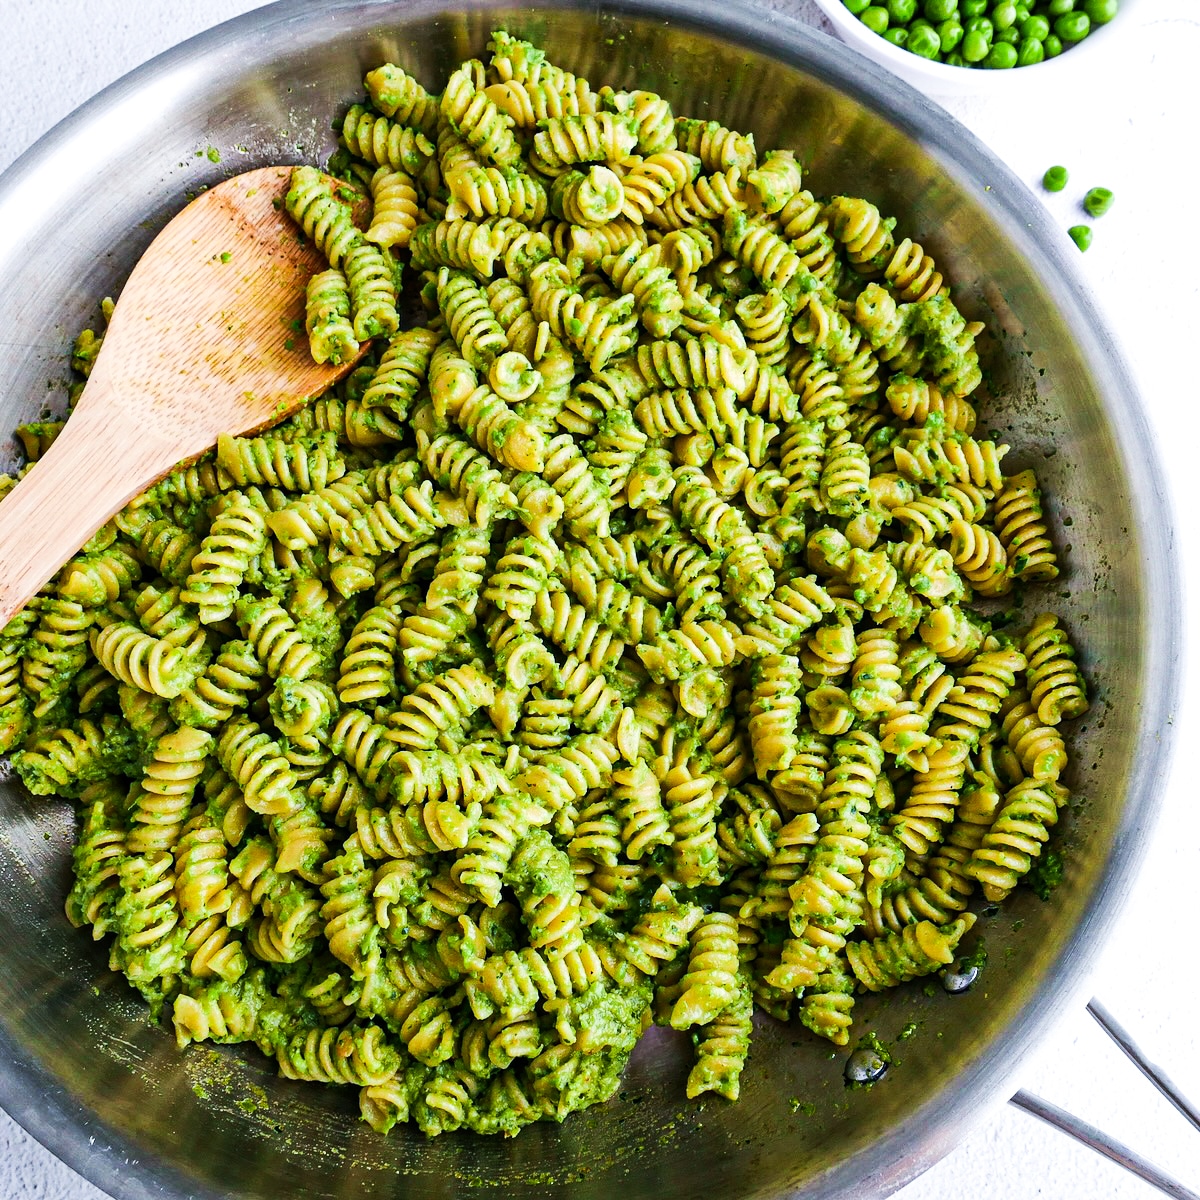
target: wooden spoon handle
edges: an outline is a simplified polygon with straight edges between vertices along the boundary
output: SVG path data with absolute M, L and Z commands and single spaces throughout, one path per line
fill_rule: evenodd
M 179 446 L 152 428 L 135 426 L 108 398 L 94 393 L 105 385 L 95 380 L 89 384 L 88 405 L 81 404 L 43 459 L 21 480 L 0 505 L 0 629 L 101 526 L 149 483 L 175 465 Z

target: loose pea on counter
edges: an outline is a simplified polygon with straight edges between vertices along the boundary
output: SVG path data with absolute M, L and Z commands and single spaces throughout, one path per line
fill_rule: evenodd
M 1113 194 L 1110 189 L 1102 187 L 1093 187 L 1086 194 L 1083 200 L 1083 207 L 1091 217 L 1098 217 L 1103 215 L 1110 209 L 1113 199 Z
M 1042 183 L 1044 190 L 1051 192 L 1059 192 L 1064 189 L 1069 179 L 1069 174 L 1066 168 L 1060 165 L 1055 165 L 1048 168 L 1043 176 Z

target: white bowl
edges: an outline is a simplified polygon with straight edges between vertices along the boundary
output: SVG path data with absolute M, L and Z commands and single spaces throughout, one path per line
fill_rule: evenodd
M 1113 55 L 1121 33 L 1131 27 L 1134 11 L 1141 8 L 1144 0 L 1121 0 L 1117 14 L 1110 22 L 1096 28 L 1083 40 L 1056 57 L 1035 65 L 1004 70 L 959 67 L 925 59 L 892 44 L 868 28 L 838 0 L 814 0 L 845 42 L 923 92 L 935 96 L 976 95 L 999 95 L 1026 86 L 1057 88 L 1071 85 L 1085 70 L 1092 70 L 1104 55 Z

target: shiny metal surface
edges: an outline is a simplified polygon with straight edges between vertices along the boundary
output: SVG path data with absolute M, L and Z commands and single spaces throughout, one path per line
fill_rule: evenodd
M 1173 1200 L 1200 1200 L 1200 1195 L 1169 1175 L 1136 1151 L 1091 1124 L 1037 1096 L 1022 1090 L 1010 1097 L 1010 1103 L 1028 1114 L 1041 1120 L 1100 1155 L 1120 1166 Z
M 1117 1046 L 1179 1113 L 1200 1133 L 1200 1106 L 1190 1099 L 1159 1065 L 1150 1060 L 1131 1035 L 1116 1019 L 1101 1001 L 1094 997 L 1088 1003 L 1088 1011 Z
M 1143 1156 L 1089 1123 L 1037 1096 L 1022 1090 L 1010 1098 L 1010 1103 L 1043 1121 L 1129 1171 L 1177 1200 L 1200 1200 L 1200 1195 L 1181 1184 Z M 1162 1068 L 1148 1058 L 1131 1035 L 1116 1019 L 1101 1001 L 1094 997 L 1088 1003 L 1087 1010 L 1129 1060 L 1199 1133 L 1200 1131 L 1200 1108 L 1188 1098 Z
M 897 1062 L 875 1088 L 849 1092 L 842 1083 L 843 1058 L 802 1031 L 762 1019 L 738 1105 L 683 1099 L 685 1044 L 658 1030 L 638 1050 L 619 1099 L 554 1127 L 534 1127 L 512 1141 L 396 1134 L 384 1141 L 356 1120 L 354 1093 L 279 1081 L 259 1055 L 201 1047 L 182 1054 L 106 967 L 106 955 L 62 917 L 72 831 L 70 806 L 32 800 L 11 784 L 0 785 L 0 1104 L 78 1171 L 121 1200 L 194 1197 L 431 1198 L 486 1193 L 515 1197 L 872 1197 L 891 1193 L 947 1151 L 966 1126 L 1007 1095 L 1020 1057 L 1080 995 L 1086 971 L 1129 887 L 1162 789 L 1178 673 L 1180 609 L 1167 500 L 1133 384 L 1066 256 L 1075 251 L 1017 180 L 941 110 L 843 47 L 772 12 L 661 0 L 625 5 L 454 12 L 428 0 L 384 3 L 308 0 L 262 9 L 177 48 L 110 88 L 31 149 L 0 182 L 0 259 L 6 334 L 0 365 L 4 428 L 61 402 L 70 340 L 190 191 L 233 170 L 323 155 L 331 149 L 330 115 L 359 94 L 362 71 L 392 57 L 433 85 L 499 25 L 540 40 L 554 59 L 602 84 L 654 86 L 684 110 L 754 131 L 759 145 L 796 147 L 814 191 L 865 193 L 938 258 L 967 314 L 986 320 L 994 336 L 984 346 L 990 386 L 1007 404 L 982 422 L 1016 447 L 1007 464 L 1035 465 L 1050 496 L 1068 569 L 1051 594 L 1026 599 L 1062 613 L 1077 636 L 1097 703 L 1074 738 L 1073 806 L 1062 825 L 1068 877 L 1047 904 L 1024 892 L 1001 915 L 982 919 L 990 957 L 982 982 L 959 997 L 913 988 L 887 1003 L 862 1002 L 859 1028 L 892 1040 L 912 1021 L 918 1035 L 894 1045 Z

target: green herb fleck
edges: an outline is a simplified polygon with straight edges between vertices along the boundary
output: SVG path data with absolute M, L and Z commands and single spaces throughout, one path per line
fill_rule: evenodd
M 965 954 L 959 960 L 959 970 L 965 972 L 974 967 L 981 972 L 988 961 L 988 954 L 982 939 L 969 955 Z
M 1062 882 L 1064 875 L 1064 868 L 1061 854 L 1053 851 L 1044 856 L 1030 874 L 1028 880 L 1030 887 L 1042 901 L 1047 901 L 1052 891 Z

